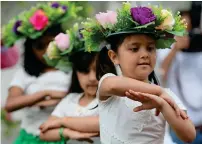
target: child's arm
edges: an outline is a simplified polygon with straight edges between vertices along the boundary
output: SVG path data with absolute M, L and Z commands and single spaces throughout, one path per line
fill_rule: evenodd
M 63 126 L 77 131 L 84 132 L 99 132 L 99 116 L 89 116 L 87 117 L 64 117 L 62 120 L 62 124 Z
M 190 143 L 195 139 L 196 135 L 196 131 L 194 126 L 190 119 L 185 119 L 185 120 L 180 117 L 176 117 L 178 116 L 176 115 L 174 110 L 172 108 L 168 103 L 164 102 L 163 106 L 162 107 L 161 112 L 163 115 L 165 119 L 169 124 L 173 130 L 174 130 L 176 134 L 181 140 L 185 142 Z
M 9 95 L 7 99 L 5 107 L 6 111 L 10 112 L 18 110 L 25 107 L 30 106 L 44 99 L 46 95 L 46 92 L 45 91 L 41 91 L 33 94 L 31 95 L 24 95 L 24 91 L 21 88 L 14 86 L 9 89 Z
M 162 69 L 164 73 L 163 76 L 163 81 L 165 82 L 167 80 L 167 76 L 170 68 L 172 64 L 173 60 L 175 57 L 177 53 L 178 52 L 182 49 L 185 49 L 189 47 L 189 37 L 187 36 L 183 36 L 185 37 L 175 37 L 176 42 L 173 46 L 173 47 L 170 52 L 167 56 L 163 61 L 161 65 L 161 69 Z
M 5 107 L 6 111 L 10 112 L 18 110 L 25 107 L 31 106 L 35 104 L 40 101 L 44 100 L 46 96 L 59 95 L 57 96 L 66 95 L 66 92 L 54 91 L 55 92 L 46 90 L 44 91 L 40 91 L 30 95 L 24 95 L 24 92 L 20 87 L 14 86 L 9 89 L 9 95 L 7 99 Z
M 101 84 L 99 90 L 100 99 L 102 100 L 106 100 L 109 97 L 113 95 L 121 96 L 125 96 L 125 92 L 130 89 L 135 91 L 140 92 L 150 93 L 156 95 L 160 96 L 162 92 L 162 88 L 160 86 L 148 84 L 148 83 L 143 82 L 130 78 L 118 76 L 110 76 L 106 78 L 101 82 Z
M 50 129 L 54 128 L 58 128 L 62 126 L 66 128 L 69 128 L 77 131 L 84 132 L 99 132 L 99 116 L 90 116 L 86 117 L 70 117 L 58 118 L 54 120 L 45 122 L 40 128 L 42 132 L 44 132 Z
M 144 110 L 156 108 L 160 110 L 164 117 L 171 127 L 175 132 L 180 139 L 185 142 L 191 142 L 195 139 L 196 133 L 195 128 L 191 121 L 188 118 L 184 120 L 182 117 L 176 115 L 176 114 L 172 107 L 162 98 L 155 95 L 143 93 L 139 93 L 129 90 L 131 91 L 126 92 L 126 94 L 130 99 L 141 102 L 142 104 L 142 105 L 135 108 L 134 109 L 135 112 L 140 112 L 138 111 Z
M 76 131 L 66 128 L 63 131 L 63 135 L 65 139 L 69 139 L 67 138 L 78 140 L 83 140 L 90 141 L 90 138 L 94 136 L 98 135 L 98 133 L 83 133 Z M 41 132 L 40 135 L 40 139 L 46 141 L 60 141 L 61 139 L 59 132 L 60 130 L 58 127 L 57 129 L 53 129 L 49 130 L 44 133 Z

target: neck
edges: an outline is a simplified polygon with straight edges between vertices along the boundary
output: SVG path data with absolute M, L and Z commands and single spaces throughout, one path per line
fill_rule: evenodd
M 95 95 L 90 95 L 86 93 L 84 93 L 83 98 L 90 100 L 93 100 L 95 97 Z

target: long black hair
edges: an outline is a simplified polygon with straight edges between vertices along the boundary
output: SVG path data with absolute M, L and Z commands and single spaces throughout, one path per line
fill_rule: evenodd
M 116 75 L 117 75 L 115 67 L 113 63 L 110 59 L 108 55 L 108 48 L 105 46 L 100 52 L 98 55 L 97 61 L 96 64 L 96 77 L 99 81 L 104 74 L 108 73 L 112 73 Z M 108 38 L 107 41 L 110 45 L 110 49 L 114 51 L 115 52 L 117 52 L 118 48 L 123 42 L 126 37 L 131 35 L 133 34 L 123 34 L 119 35 L 115 35 Z M 149 76 L 149 80 L 157 85 L 159 85 L 159 82 L 156 76 L 154 70 Z
M 25 72 L 32 76 L 34 76 L 38 77 L 44 70 L 44 69 L 48 67 L 48 66 L 39 60 L 36 56 L 33 51 L 33 48 L 36 48 L 38 50 L 42 50 L 46 48 L 48 46 L 43 44 L 45 43 L 42 42 L 45 37 L 46 39 L 46 36 L 53 36 L 53 37 L 57 35 L 58 34 L 63 31 L 61 25 L 54 25 L 46 30 L 43 35 L 36 39 L 33 39 L 27 38 L 24 44 L 25 49 L 24 50 L 24 64 L 23 64 Z
M 91 52 L 91 53 L 83 51 L 81 51 L 73 53 L 70 57 L 70 61 L 72 62 L 73 67 L 72 80 L 69 93 L 82 93 L 83 91 L 83 90 L 80 85 L 77 75 L 76 71 L 77 72 L 85 73 L 89 73 L 91 64 L 93 63 L 96 58 L 97 53 L 95 52 Z

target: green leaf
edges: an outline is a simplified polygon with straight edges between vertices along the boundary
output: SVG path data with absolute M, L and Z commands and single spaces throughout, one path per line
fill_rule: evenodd
M 177 36 L 183 36 L 187 34 L 188 33 L 184 30 L 180 31 L 171 31 L 167 30 L 166 32 L 170 33 Z
M 158 39 L 156 42 L 156 47 L 157 49 L 161 49 L 170 48 L 170 47 L 175 41 L 175 39 L 171 38 L 167 38 L 169 39 Z
M 70 72 L 68 71 L 72 70 L 72 63 L 67 60 L 69 59 L 62 58 L 62 60 L 61 58 L 55 67 L 56 68 L 60 70 L 66 72 Z
M 60 59 L 49 59 L 46 53 L 44 56 L 43 54 L 43 57 L 45 60 L 47 64 L 48 65 L 54 67 L 56 66 L 59 60 Z
M 150 22 L 150 23 L 143 25 L 135 27 L 135 29 L 143 28 L 147 28 L 147 27 L 155 24 L 155 22 Z

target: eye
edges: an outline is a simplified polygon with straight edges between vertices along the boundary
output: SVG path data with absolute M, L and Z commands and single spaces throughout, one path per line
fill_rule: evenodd
M 89 73 L 89 69 L 81 69 L 78 71 L 84 74 L 88 74 Z
M 129 49 L 133 52 L 136 52 L 140 49 L 138 48 L 131 48 Z
M 148 48 L 147 46 L 147 51 L 151 52 L 156 49 L 155 48 L 154 46 L 153 46 L 149 46 Z

